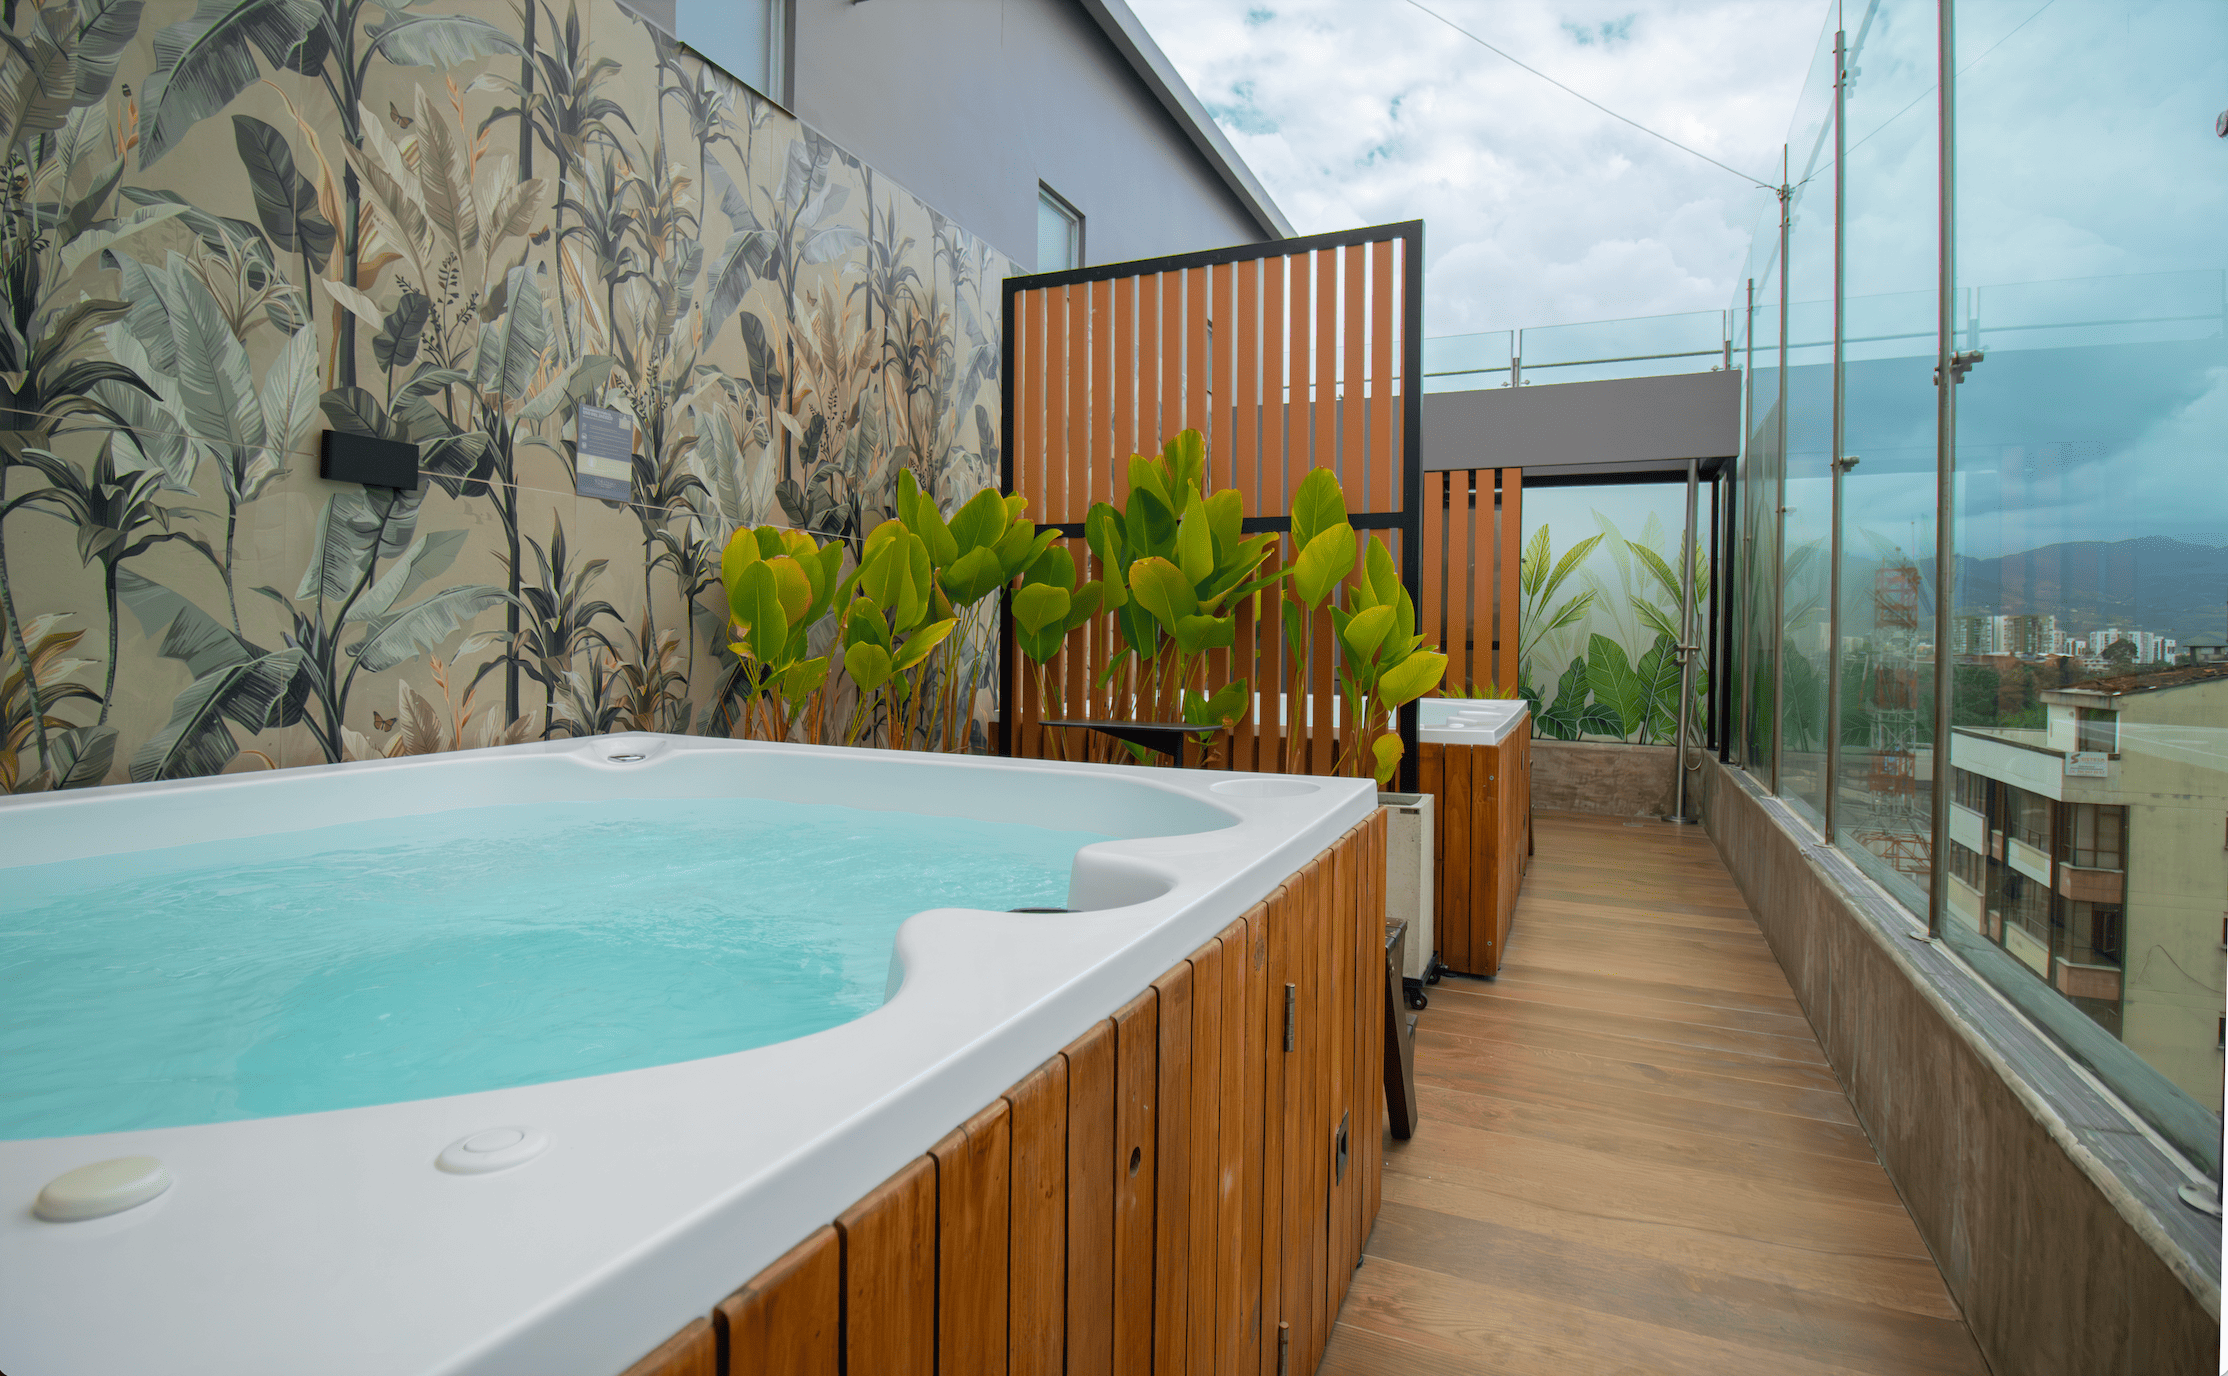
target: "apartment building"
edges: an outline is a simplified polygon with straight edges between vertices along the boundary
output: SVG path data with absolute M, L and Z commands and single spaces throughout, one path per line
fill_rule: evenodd
M 2228 947 L 2228 761 L 2217 728 L 2228 716 L 2228 666 L 2208 665 L 2098 679 L 2042 692 L 2048 720 L 2043 729 L 1958 728 L 1953 748 L 1952 910 L 2198 1101 L 2219 1110 L 2228 1012 L 2223 1003 L 2222 950 Z

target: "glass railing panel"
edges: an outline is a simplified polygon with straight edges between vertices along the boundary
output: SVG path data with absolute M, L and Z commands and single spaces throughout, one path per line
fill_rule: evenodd
M 1746 767 L 1767 785 L 1772 781 L 1774 764 L 1775 669 L 1779 658 L 1780 525 L 1778 519 L 1783 468 L 1779 298 L 1778 232 L 1776 207 L 1768 231 L 1769 252 L 1756 254 L 1755 305 L 1746 312 L 1750 342 L 1745 351 L 1748 425 L 1737 486 L 1740 510 L 1737 538 L 1742 603 L 1735 631 L 1742 661 L 1734 704 L 1741 758 Z
M 1937 41 L 1934 0 L 1887 0 L 1866 7 L 1848 35 L 1852 77 L 1846 95 L 1845 250 L 1842 334 L 1847 408 L 1843 451 L 1855 461 L 1843 480 L 1840 661 L 1839 773 L 1833 780 L 1837 844 L 1862 869 L 1916 913 L 1926 912 L 1931 864 L 1931 708 L 1935 459 L 1930 361 L 1936 350 L 1937 175 L 1934 100 Z
M 2222 632 L 2228 549 L 2228 340 L 2219 328 L 2228 194 L 2210 114 L 2220 108 L 2219 55 L 2228 51 L 2228 9 L 2212 0 L 2161 0 L 2143 6 L 1960 0 L 1957 187 L 1958 347 L 1985 353 L 1957 391 L 1956 615 L 1941 644 L 1956 659 L 1951 784 L 1983 825 L 1949 857 L 1961 879 L 1942 932 L 1968 959 L 2172 1141 L 2217 1170 L 2224 1017 L 2221 818 L 2228 813 L 2228 665 L 2190 661 Z M 2038 73 L 2081 73 L 2079 83 L 2041 80 Z
M 1675 741 L 1679 684 L 1676 647 L 1682 600 L 1679 563 L 1685 528 L 1686 485 L 1681 482 L 1526 489 L 1523 518 L 1526 544 L 1520 636 L 1521 692 L 1533 706 L 1535 733 L 1548 738 L 1668 745 Z M 1708 491 L 1698 492 L 1695 561 L 1695 644 L 1709 618 Z M 1702 741 L 1712 669 L 1704 652 L 1695 656 L 1688 739 Z
M 1844 303 L 1844 357 L 1851 364 L 1886 359 L 1934 358 L 1937 351 L 1936 288 L 1928 286 L 1870 294 L 1848 293 Z M 1854 211 L 1862 198 L 1910 197 L 1912 188 L 1908 169 L 1885 170 L 1870 168 L 1867 153 L 1852 151 L 1848 193 Z M 1875 241 L 1854 235 L 1849 241 L 1847 275 L 1851 285 L 1869 278 L 1885 278 L 1901 268 L 1932 274 L 1932 262 L 1914 265 L 1901 261 L 1905 256 L 1891 249 L 1882 256 L 1896 261 L 1873 262 Z M 1866 217 L 1870 222 L 1899 212 L 1932 220 L 1936 213 L 1931 196 L 1925 200 L 1912 199 L 1902 206 L 1878 206 Z M 1934 156 L 1932 143 L 1915 150 L 1880 148 L 1873 155 L 1923 156 L 1931 166 Z M 1917 379 L 1931 398 L 1930 371 Z M 1911 370 L 1903 369 L 1900 374 L 1907 380 Z M 1859 263 L 1867 269 L 1861 276 Z
M 1846 96 L 1844 379 L 1846 400 L 1845 453 L 1858 460 L 1844 478 L 1842 531 L 1840 764 L 1835 786 L 1835 842 L 1854 863 L 1923 920 L 1929 904 L 1934 776 L 1932 737 L 1936 467 L 1936 397 L 1930 373 L 1937 346 L 1938 170 L 1934 119 L 1937 41 L 1935 0 L 1882 0 L 1851 34 L 1850 65 L 1859 71 Z
M 1959 293 L 1964 325 L 1962 347 L 1993 351 L 2186 342 L 2219 339 L 2224 332 L 2223 272 L 2217 270 L 2160 272 L 1982 286 Z
M 1777 610 L 1781 637 L 1778 690 L 1780 794 L 1817 829 L 1824 825 L 1830 630 L 1830 514 L 1833 395 L 1832 352 L 1834 258 L 1833 33 L 1820 35 L 1788 135 L 1787 336 L 1782 403 L 1783 484 L 1778 493 L 1781 554 Z
M 1424 342 L 1424 389 L 1426 393 L 1471 390 L 1509 385 L 1515 332 L 1504 330 L 1427 338 Z
M 1721 309 L 1669 315 L 1524 328 L 1518 342 L 1524 383 L 1539 384 L 1705 372 L 1725 367 L 1727 356 L 1727 317 Z

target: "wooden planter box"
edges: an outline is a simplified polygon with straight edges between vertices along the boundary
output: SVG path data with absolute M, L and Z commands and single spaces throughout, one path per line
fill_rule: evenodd
M 1438 960 L 1448 971 L 1484 977 L 1497 976 L 1531 848 L 1531 799 L 1530 718 L 1522 702 L 1426 700 L 1419 759 L 1420 788 L 1438 798 L 1435 854 Z M 1465 721 L 1465 709 L 1473 709 L 1478 719 Z

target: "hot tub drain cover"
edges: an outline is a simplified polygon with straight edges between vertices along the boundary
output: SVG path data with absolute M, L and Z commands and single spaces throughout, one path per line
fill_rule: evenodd
M 458 1174 L 480 1174 L 503 1170 L 531 1160 L 545 1150 L 549 1142 L 547 1134 L 532 1128 L 506 1126 L 483 1130 L 453 1142 L 439 1154 L 435 1164 L 442 1171 Z

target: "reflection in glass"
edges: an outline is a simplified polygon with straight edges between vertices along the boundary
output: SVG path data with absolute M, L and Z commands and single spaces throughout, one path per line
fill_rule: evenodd
M 1830 646 L 1829 565 L 1832 436 L 1833 136 L 1834 35 L 1829 29 L 1819 39 L 1788 140 L 1787 326 L 1781 502 L 1780 631 L 1783 641 L 1779 670 L 1780 794 L 1816 828 L 1824 829 L 1827 683 Z
M 1932 921 L 1950 947 L 2179 1148 L 2218 1172 L 2223 1057 L 2222 901 L 2228 890 L 2228 624 L 2228 238 L 2228 185 L 2212 123 L 2228 80 L 2228 5 L 2192 0 L 2125 6 L 2090 0 L 1958 0 L 1954 349 L 1977 360 L 1956 390 L 1954 567 L 1937 571 L 1938 44 L 1936 0 L 1852 0 L 1835 19 L 1848 26 L 1843 306 L 1838 322 L 1815 304 L 1832 300 L 1831 29 L 1824 35 L 1792 131 L 1785 249 L 1776 205 L 1760 215 L 1731 336 L 1747 374 L 1729 629 L 1736 657 L 1734 757 L 1815 824 L 1825 805 L 1824 741 L 1841 751 L 1832 795 L 1837 847 L 1920 918 L 1928 915 L 1935 780 L 1948 786 L 1947 905 Z M 1839 608 L 1827 607 L 1831 369 L 1826 354 L 1837 330 L 1844 348 L 1845 454 Z M 1948 657 L 1952 741 L 1933 739 L 1937 658 Z M 1824 721 L 1822 682 L 1838 613 L 1839 719 Z M 1952 579 L 1950 624 L 1935 625 L 1937 576 Z
M 1743 755 L 1750 769 L 1769 785 L 1776 778 L 1775 677 L 1782 640 L 1777 631 L 1779 614 L 1780 520 L 1783 428 L 1781 420 L 1779 209 L 1774 198 L 1759 219 L 1746 275 L 1754 290 L 1744 293 L 1744 357 L 1748 374 L 1747 432 L 1739 477 L 1739 549 L 1742 610 L 1736 634 L 1742 662 L 1736 705 Z
M 2190 1109 L 2222 1104 L 2222 815 L 2228 815 L 2228 670 L 2184 663 L 2183 643 L 2222 628 L 2228 553 L 2228 331 L 2223 331 L 2223 223 L 2228 191 L 2211 122 L 2228 68 L 2228 10 L 2209 0 L 2168 0 L 2140 7 L 1963 0 L 1958 7 L 1957 347 L 1983 355 L 1957 392 L 1957 615 L 1944 642 L 1955 660 L 1953 765 L 1981 807 L 1978 888 L 1964 884 L 1945 936 L 2175 1141 Z M 2038 81 L 2040 72 L 2081 72 L 2077 85 Z
M 1845 453 L 1859 460 L 1843 480 L 1840 773 L 1836 781 L 1836 842 L 1861 869 L 1919 915 L 1927 912 L 1931 867 L 1932 743 L 1935 502 L 1934 281 L 1938 246 L 1935 136 L 1936 16 L 1933 0 L 1891 0 L 1867 8 L 1850 32 L 1848 65 L 1857 72 L 1845 92 L 1844 319 Z

